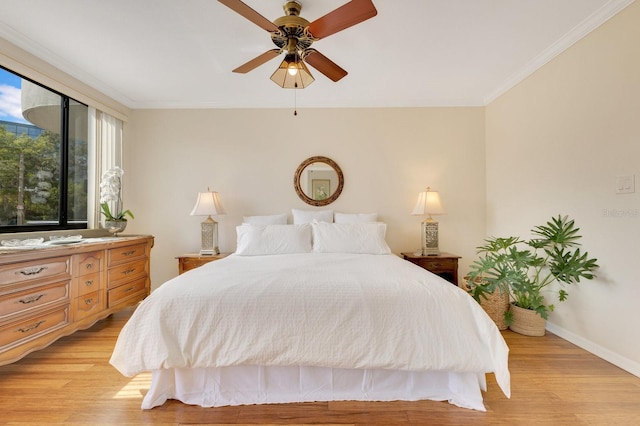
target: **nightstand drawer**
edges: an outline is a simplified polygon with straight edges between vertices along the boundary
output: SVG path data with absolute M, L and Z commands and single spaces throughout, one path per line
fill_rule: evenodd
M 180 263 L 178 264 L 179 270 L 179 275 L 189 270 L 196 268 L 213 261 L 219 260 L 229 255 L 228 254 L 208 255 L 201 255 L 197 253 L 189 253 L 191 254 L 186 254 L 176 257 Z
M 422 258 L 418 259 L 412 260 L 412 262 L 432 272 L 439 272 L 450 271 L 454 268 L 457 268 L 458 263 L 457 259 L 436 259 Z
M 458 262 L 459 256 L 448 253 L 442 253 L 439 255 L 425 255 L 425 256 L 413 253 L 401 253 L 404 259 L 413 263 L 447 280 L 456 285 L 458 285 Z

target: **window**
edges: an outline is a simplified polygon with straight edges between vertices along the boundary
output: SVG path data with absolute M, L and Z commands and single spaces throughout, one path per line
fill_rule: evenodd
M 88 153 L 87 144 L 88 106 L 0 67 L 0 233 L 81 228 L 87 228 Z

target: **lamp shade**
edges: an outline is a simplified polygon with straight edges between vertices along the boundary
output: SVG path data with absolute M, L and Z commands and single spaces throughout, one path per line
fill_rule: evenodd
M 202 192 L 198 193 L 198 197 L 195 205 L 193 209 L 190 214 L 193 216 L 203 216 L 218 215 L 225 214 L 225 212 L 220 201 L 219 194 L 216 192 L 210 191 L 212 192 Z
M 438 191 L 432 191 L 428 186 L 426 191 L 419 193 L 418 199 L 413 211 L 412 215 L 439 215 L 445 213 L 442 204 Z
M 271 80 L 283 88 L 299 88 L 301 89 L 306 87 L 315 81 L 305 64 L 297 53 L 288 53 L 276 71 L 271 75 Z

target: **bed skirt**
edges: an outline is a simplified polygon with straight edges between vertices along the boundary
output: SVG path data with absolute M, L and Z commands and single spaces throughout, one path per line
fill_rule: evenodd
M 486 382 L 484 373 L 423 372 L 371 369 L 347 369 L 299 366 L 251 366 L 244 365 L 222 368 L 166 369 L 152 371 L 152 384 L 142 403 L 142 409 L 150 409 L 163 404 L 169 399 L 175 399 L 187 404 L 208 407 L 259 404 L 347 400 L 358 401 L 390 401 L 399 400 L 410 401 L 425 400 L 446 401 L 460 407 L 485 411 L 482 399 L 482 390 L 486 390 Z

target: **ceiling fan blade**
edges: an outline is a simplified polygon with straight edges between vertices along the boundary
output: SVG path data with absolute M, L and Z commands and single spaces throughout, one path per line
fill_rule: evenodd
M 234 73 L 246 73 L 254 69 L 272 59 L 280 54 L 280 49 L 272 49 L 262 54 L 242 65 L 233 70 Z
M 305 52 L 304 61 L 320 72 L 333 81 L 337 82 L 348 74 L 346 70 L 343 69 L 318 51 L 314 49 L 307 49 Z
M 373 17 L 377 15 L 377 11 L 371 0 L 351 0 L 351 1 L 321 17 L 310 23 L 308 27 L 308 31 L 315 39 L 321 39 L 357 24 Z
M 255 24 L 269 32 L 273 32 L 278 31 L 278 27 L 246 4 L 239 0 L 219 0 L 219 2 L 223 4 Z

